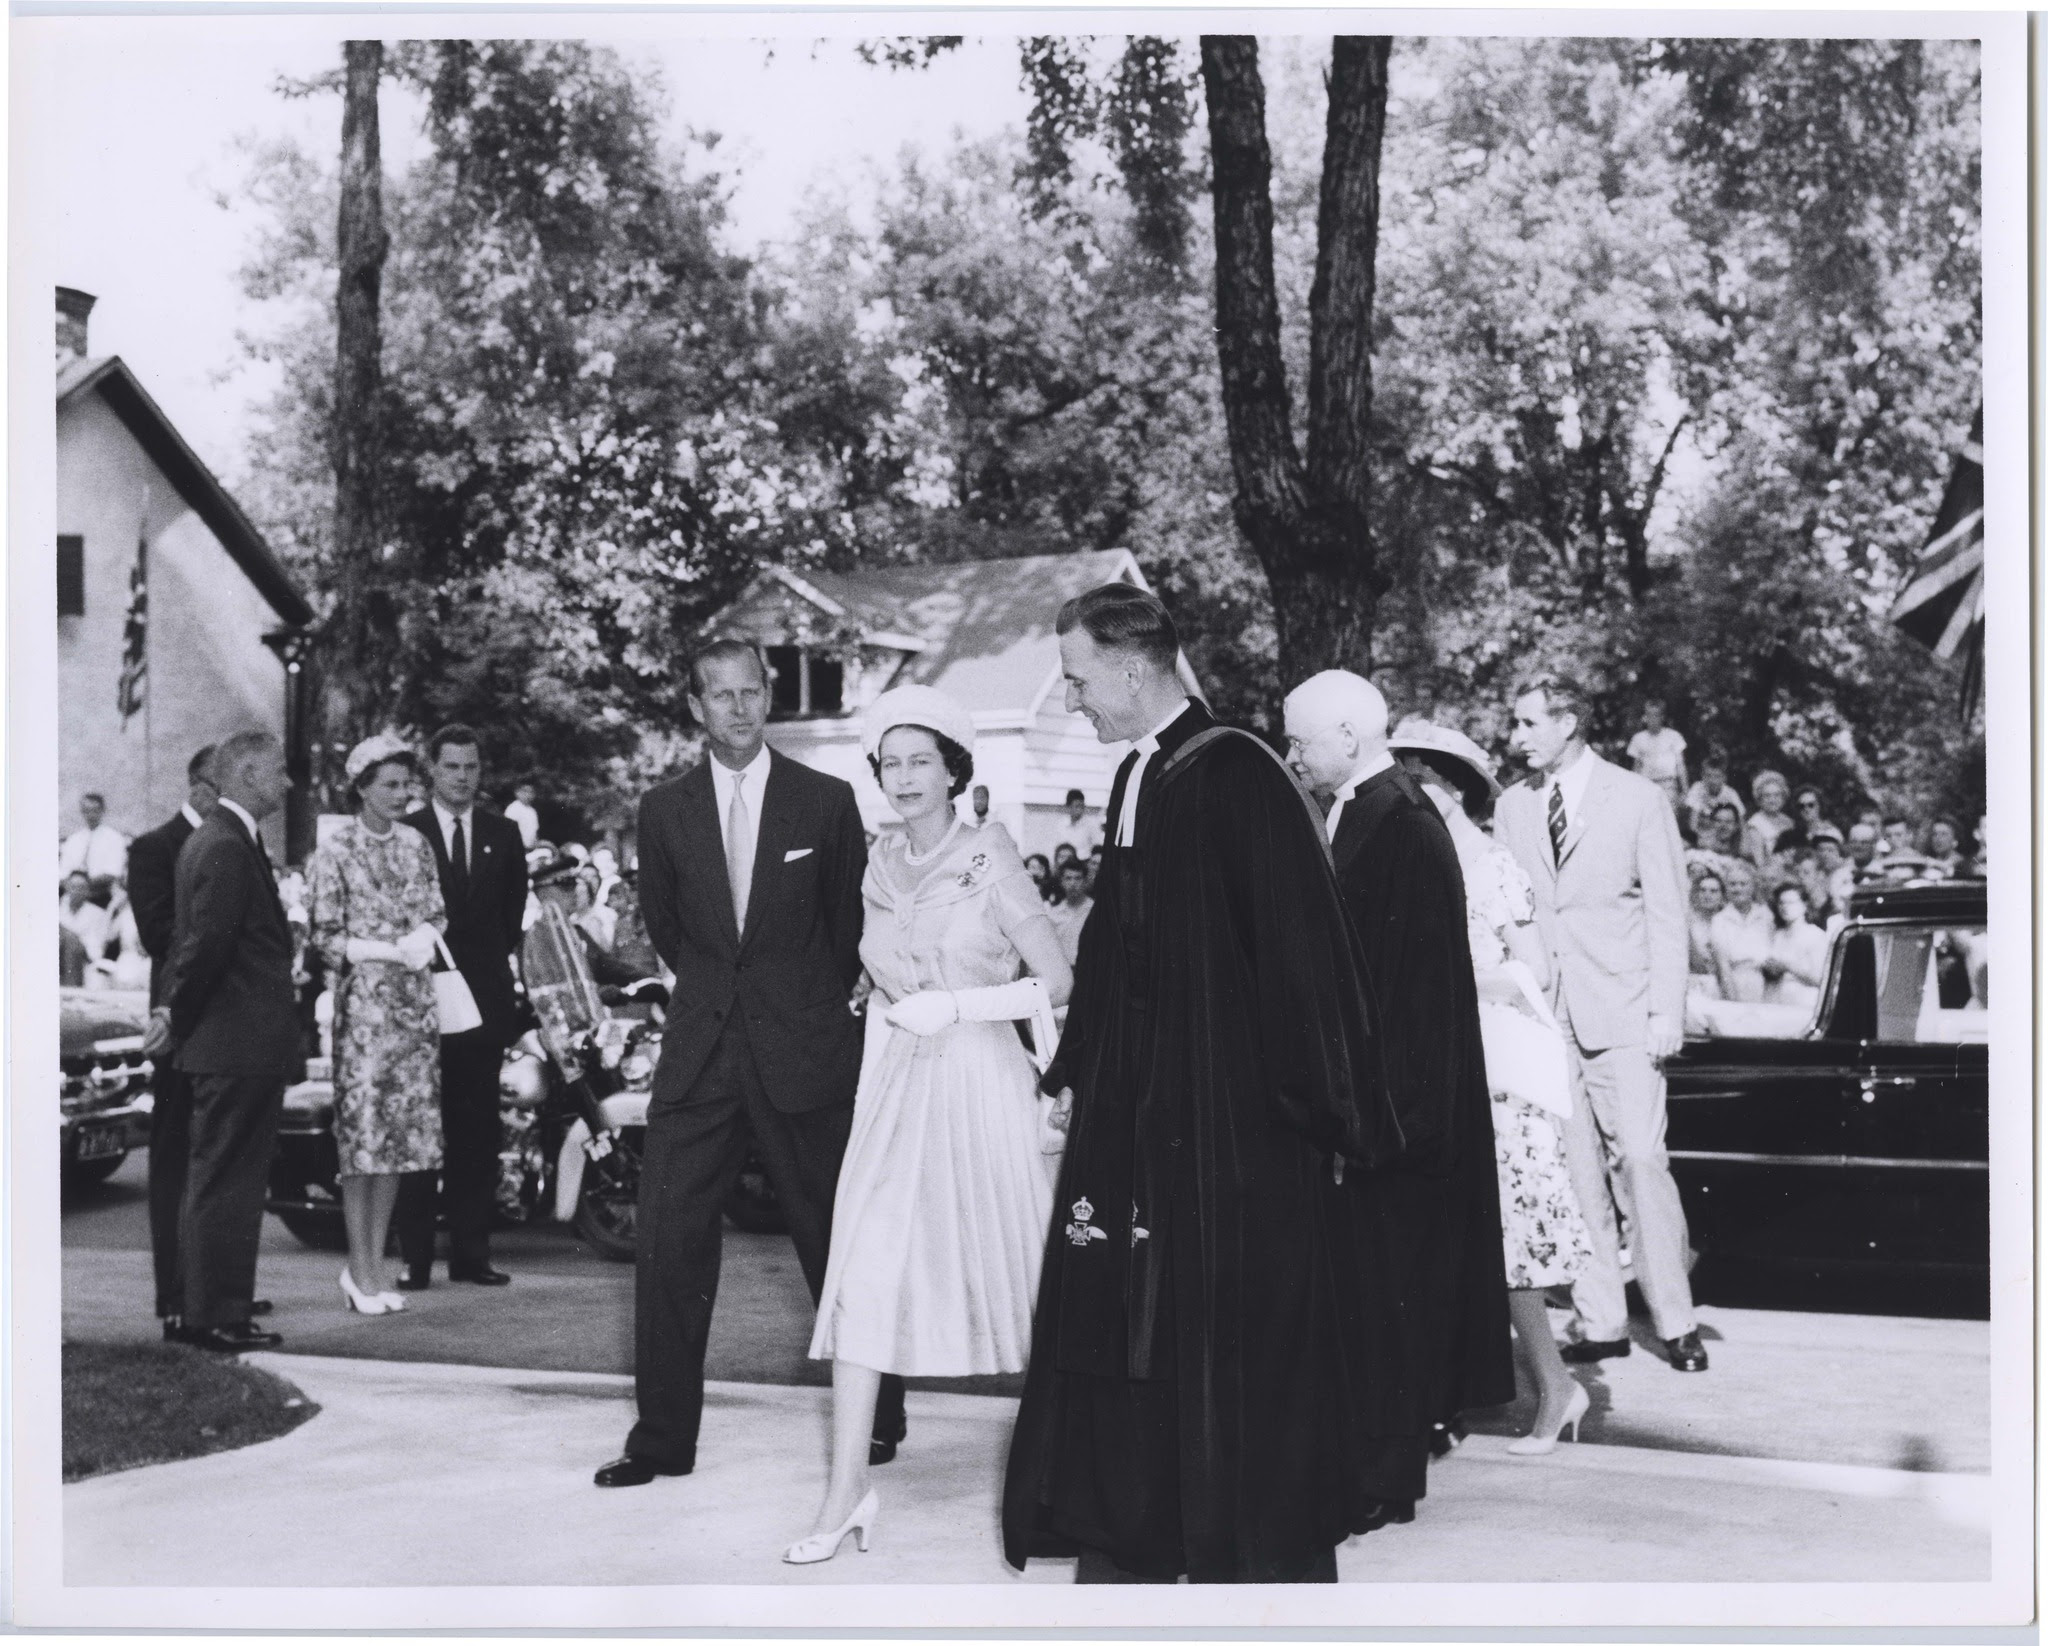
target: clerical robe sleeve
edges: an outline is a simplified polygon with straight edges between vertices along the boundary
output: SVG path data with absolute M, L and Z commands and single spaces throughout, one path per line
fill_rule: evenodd
M 1277 758 L 1243 737 L 1217 747 L 1205 760 L 1204 807 L 1211 852 L 1254 983 L 1261 1056 L 1276 1121 L 1362 1164 L 1377 1164 L 1399 1155 L 1402 1145 L 1379 1070 L 1375 1025 L 1357 938 L 1350 927 L 1314 808 Z

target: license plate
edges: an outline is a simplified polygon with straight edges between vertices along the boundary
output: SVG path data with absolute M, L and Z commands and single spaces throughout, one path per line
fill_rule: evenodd
M 85 1127 L 80 1130 L 77 1137 L 77 1158 L 82 1161 L 110 1158 L 126 1152 L 125 1131 L 119 1128 L 99 1127 Z

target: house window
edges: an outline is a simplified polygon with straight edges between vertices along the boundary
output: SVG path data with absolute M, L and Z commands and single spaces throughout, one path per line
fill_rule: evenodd
M 844 709 L 844 665 L 840 660 L 813 653 L 796 645 L 767 647 L 767 658 L 771 674 L 771 716 L 778 718 L 797 718 L 841 714 Z
M 85 615 L 84 538 L 79 535 L 60 535 L 57 540 L 56 575 L 58 616 L 63 617 Z

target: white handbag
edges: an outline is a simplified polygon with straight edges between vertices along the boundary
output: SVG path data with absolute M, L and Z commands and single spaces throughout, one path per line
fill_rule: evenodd
M 1523 1100 L 1562 1120 L 1570 1118 L 1574 1105 L 1570 1066 L 1560 1026 L 1526 966 L 1516 960 L 1507 962 L 1527 1010 L 1499 1001 L 1481 1001 L 1479 1013 L 1483 1050 L 1490 1089 Z
M 482 1026 L 482 1015 L 470 987 L 455 963 L 443 936 L 437 931 L 435 935 L 435 948 L 445 968 L 431 973 L 434 986 L 440 1035 L 447 1036 L 469 1032 Z

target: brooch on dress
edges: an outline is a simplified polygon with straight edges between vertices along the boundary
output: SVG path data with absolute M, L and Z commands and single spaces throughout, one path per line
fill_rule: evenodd
M 1092 1225 L 1093 1211 L 1092 1203 L 1084 1196 L 1073 1203 L 1072 1212 L 1074 1220 L 1067 1225 L 1065 1231 L 1070 1243 L 1078 1247 L 1085 1247 L 1090 1240 L 1107 1240 L 1106 1232 Z
M 956 883 L 965 888 L 972 887 L 981 873 L 989 867 L 989 858 L 985 852 L 977 852 L 971 860 L 968 867 L 955 877 Z

